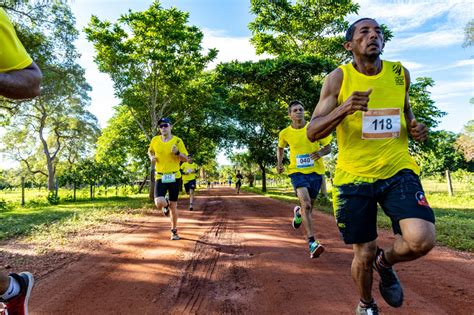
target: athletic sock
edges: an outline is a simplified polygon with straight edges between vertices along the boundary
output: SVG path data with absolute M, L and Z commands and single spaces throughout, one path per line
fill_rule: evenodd
M 314 236 L 310 236 L 312 237 L 308 237 L 308 243 L 312 243 L 316 241 L 315 240 Z
M 372 298 L 373 299 L 369 302 L 366 302 L 361 299 L 360 300 L 360 306 L 366 308 L 375 303 L 374 299 Z
M 173 234 L 177 234 L 177 229 L 171 229 L 171 231 Z
M 3 294 L 4 295 L 0 295 L 0 299 L 5 301 L 19 294 L 21 287 L 20 289 L 20 285 L 17 280 L 10 276 L 9 275 L 10 282 L 8 288 Z

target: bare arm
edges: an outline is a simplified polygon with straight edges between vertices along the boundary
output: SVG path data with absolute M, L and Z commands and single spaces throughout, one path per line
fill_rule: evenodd
M 316 160 L 330 153 L 331 151 L 331 144 L 328 144 L 318 151 L 316 151 L 310 154 L 311 159 Z
M 277 171 L 279 174 L 283 172 L 283 164 L 284 148 L 278 147 L 277 150 Z
M 347 115 L 350 115 L 359 110 L 367 111 L 367 106 L 371 89 L 367 91 L 354 91 L 348 99 L 341 105 L 337 107 L 338 98 L 343 79 L 343 73 L 341 69 L 337 68 L 329 74 L 324 83 L 319 100 L 307 129 L 307 136 L 310 141 L 313 142 L 328 136 Z
M 154 163 L 156 162 L 155 152 L 154 151 L 150 149 L 148 152 L 148 155 L 151 162 Z
M 409 99 L 410 77 L 409 71 L 405 68 L 404 68 L 406 88 L 404 107 L 404 114 L 406 122 L 407 130 L 414 140 L 419 141 L 425 141 L 428 137 L 428 130 L 424 124 L 417 122 L 411 109 Z
M 0 73 L 0 95 L 8 98 L 15 99 L 27 99 L 37 97 L 40 93 L 40 85 L 42 78 L 42 74 L 40 70 L 34 62 L 24 69 L 11 71 L 3 73 Z

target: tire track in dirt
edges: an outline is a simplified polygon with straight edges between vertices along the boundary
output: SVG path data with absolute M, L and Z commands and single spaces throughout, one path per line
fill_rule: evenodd
M 208 198 L 202 209 L 204 221 L 213 222 L 207 231 L 197 240 L 193 250 L 187 258 L 188 262 L 182 273 L 177 290 L 174 294 L 175 302 L 172 307 L 172 314 L 190 314 L 203 313 L 202 310 L 214 309 L 218 314 L 241 314 L 243 310 L 238 301 L 240 296 L 235 294 L 241 285 L 250 281 L 240 252 L 242 239 L 238 234 L 233 223 L 228 217 L 229 209 L 225 201 L 221 198 Z

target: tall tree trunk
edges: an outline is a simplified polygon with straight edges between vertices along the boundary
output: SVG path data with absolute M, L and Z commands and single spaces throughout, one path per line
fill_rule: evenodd
M 76 183 L 74 183 L 73 186 L 73 200 L 76 201 Z
M 149 194 L 149 198 L 152 202 L 154 200 L 154 196 L 155 180 L 155 164 L 154 166 L 152 162 L 152 166 L 150 168 L 150 179 Z
M 142 191 L 146 183 L 147 177 L 148 179 L 148 173 L 143 180 L 144 181 L 140 184 L 138 192 L 139 194 L 143 192 Z
M 267 191 L 266 180 L 266 170 L 264 165 L 259 165 L 260 168 L 262 173 L 262 192 L 266 192 Z

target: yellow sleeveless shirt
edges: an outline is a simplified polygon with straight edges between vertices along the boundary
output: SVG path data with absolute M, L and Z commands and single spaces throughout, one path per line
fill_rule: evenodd
M 334 181 L 335 186 L 357 182 L 373 182 L 379 179 L 385 179 L 391 177 L 403 169 L 410 169 L 419 175 L 420 169 L 408 152 L 408 135 L 404 112 L 405 92 L 406 94 L 404 67 L 398 62 L 382 61 L 382 71 L 375 76 L 367 76 L 357 71 L 351 63 L 341 66 L 343 73 L 343 80 L 338 99 L 339 106 L 355 91 L 367 91 L 370 87 L 372 91 L 369 97 L 368 112 L 359 111 L 346 117 L 336 128 L 337 141 L 339 150 Z

